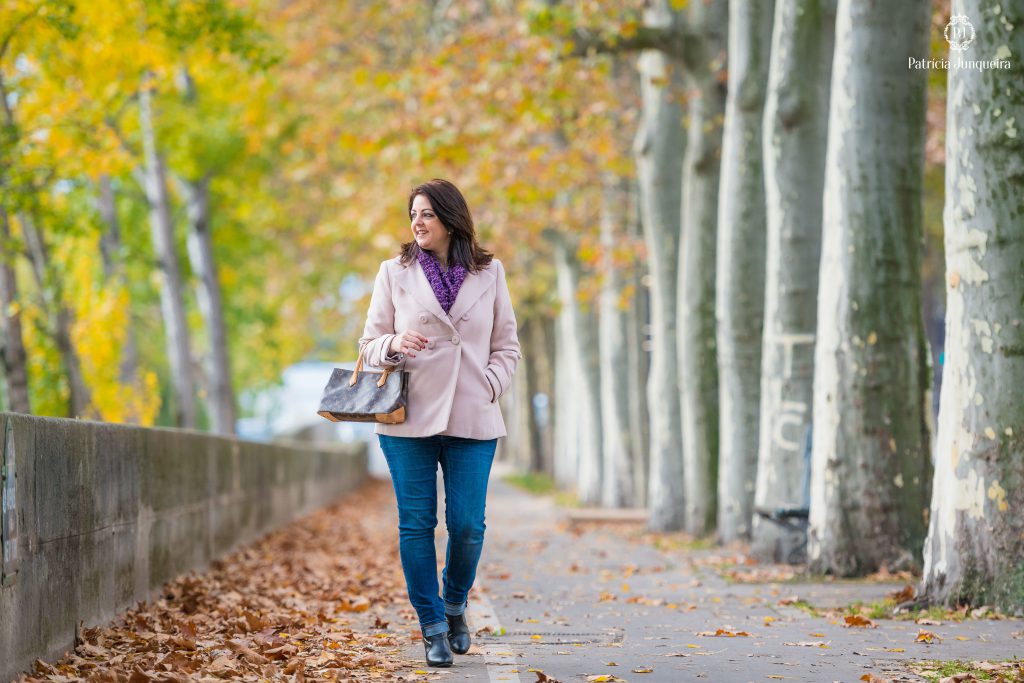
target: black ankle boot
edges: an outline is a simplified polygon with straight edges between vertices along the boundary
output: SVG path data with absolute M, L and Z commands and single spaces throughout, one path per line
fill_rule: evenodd
M 429 636 L 423 636 L 427 665 L 434 667 L 450 667 L 453 662 L 453 658 L 452 651 L 447 638 L 447 633 L 442 633 Z
M 471 643 L 469 628 L 467 623 L 464 615 L 446 615 L 449 628 L 448 637 L 451 649 L 454 653 L 461 654 L 465 654 L 470 649 Z

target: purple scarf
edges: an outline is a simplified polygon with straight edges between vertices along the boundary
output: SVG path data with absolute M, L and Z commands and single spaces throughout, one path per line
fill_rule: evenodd
M 442 272 L 439 262 L 433 254 L 424 250 L 419 250 L 418 261 L 437 299 L 444 311 L 448 313 L 454 303 L 460 288 L 467 274 L 465 267 L 458 263 L 450 266 L 447 272 Z

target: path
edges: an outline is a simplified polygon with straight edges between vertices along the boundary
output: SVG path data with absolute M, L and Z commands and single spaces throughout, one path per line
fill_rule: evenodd
M 564 683 L 585 681 L 591 676 L 612 675 L 618 680 L 663 683 L 704 679 L 722 683 L 775 680 L 853 683 L 869 672 L 883 680 L 919 680 L 898 663 L 908 659 L 1000 659 L 1024 655 L 1024 622 L 979 620 L 923 626 L 912 621 L 876 620 L 877 628 L 844 628 L 841 616 L 817 617 L 784 602 L 795 595 L 819 609 L 879 601 L 904 584 L 852 582 L 812 583 L 730 583 L 711 569 L 722 551 L 660 551 L 640 534 L 596 528 L 575 533 L 567 528 L 564 513 L 547 498 L 528 495 L 501 481 L 497 465 L 488 498 L 487 540 L 469 610 L 470 628 L 505 627 L 504 636 L 476 636 L 474 648 L 448 669 L 429 669 L 430 680 L 517 681 L 532 683 L 541 677 L 533 669 Z M 406 649 L 408 659 L 423 663 L 423 647 L 417 642 Z M 930 644 L 915 641 L 922 628 L 942 638 Z M 721 630 L 750 636 L 700 635 Z M 439 557 L 443 557 L 444 533 L 438 539 Z
M 923 626 L 910 621 L 879 620 L 876 629 L 843 628 L 840 617 L 817 617 L 784 602 L 794 594 L 818 608 L 879 600 L 900 584 L 860 583 L 730 583 L 721 577 L 724 554 L 718 550 L 657 549 L 652 535 L 597 527 L 573 532 L 549 497 L 530 496 L 502 482 L 497 465 L 489 493 L 487 543 L 469 609 L 470 627 L 480 631 L 471 650 L 448 669 L 427 669 L 414 613 L 407 600 L 398 558 L 397 514 L 390 482 L 376 479 L 335 504 L 279 530 L 217 562 L 206 572 L 179 577 L 151 601 L 123 615 L 110 627 L 81 629 L 77 650 L 59 662 L 41 664 L 22 682 L 167 683 L 238 681 L 455 681 L 529 683 L 541 680 L 575 683 L 606 675 L 603 680 L 661 682 L 708 680 L 722 683 L 776 680 L 855 683 L 869 673 L 874 681 L 918 679 L 905 673 L 899 662 L 908 659 L 1000 659 L 1024 655 L 1023 622 L 978 620 Z M 931 644 L 914 642 L 922 627 L 943 638 Z M 754 566 L 736 570 L 771 577 L 774 569 Z M 446 541 L 442 522 L 437 540 L 440 558 Z

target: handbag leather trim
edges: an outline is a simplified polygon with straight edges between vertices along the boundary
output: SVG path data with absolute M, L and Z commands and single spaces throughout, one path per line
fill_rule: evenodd
M 401 406 L 390 413 L 379 413 L 374 415 L 377 422 L 387 424 L 397 424 L 405 421 L 406 413 L 406 406 Z

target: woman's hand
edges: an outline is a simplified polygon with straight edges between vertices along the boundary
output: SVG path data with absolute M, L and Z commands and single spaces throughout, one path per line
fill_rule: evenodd
M 422 350 L 427 344 L 427 338 L 415 330 L 407 330 L 393 337 L 390 346 L 391 352 L 401 353 L 411 357 L 416 357 L 416 351 Z

